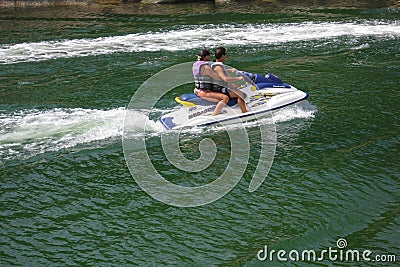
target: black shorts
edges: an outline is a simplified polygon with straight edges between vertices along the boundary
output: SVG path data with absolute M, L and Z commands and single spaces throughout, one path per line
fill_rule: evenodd
M 228 88 L 217 85 L 214 85 L 212 89 L 209 90 L 211 91 L 221 93 L 222 93 L 230 97 L 229 93 Z

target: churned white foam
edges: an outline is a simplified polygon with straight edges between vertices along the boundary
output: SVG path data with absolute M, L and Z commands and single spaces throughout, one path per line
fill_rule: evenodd
M 12 113 L 4 114 L 0 114 L 0 158 L 5 160 L 23 157 L 30 157 L 34 155 L 51 151 L 57 151 L 82 145 L 89 147 L 94 143 L 96 147 L 98 141 L 109 140 L 120 139 L 123 133 L 125 123 L 135 136 L 142 138 L 145 132 L 150 133 L 158 134 L 165 129 L 147 116 L 151 112 L 147 110 L 127 110 L 123 107 L 113 109 L 107 110 L 72 108 L 59 108 L 48 110 L 24 110 Z M 124 120 L 126 112 L 134 112 L 130 116 L 131 120 Z M 159 111 L 165 112 L 165 109 Z
M 134 110 L 128 109 L 125 114 L 124 126 L 123 126 L 125 131 L 124 135 L 130 135 L 143 136 L 145 133 L 150 132 L 158 132 L 164 129 L 160 128 L 155 121 L 151 120 L 149 117 L 150 111 L 148 110 Z
M 0 45 L 0 64 L 11 64 L 21 62 L 38 61 L 61 58 L 90 56 L 122 52 L 174 51 L 181 51 L 213 46 L 217 43 L 224 46 L 235 45 L 258 45 L 300 41 L 314 40 L 344 36 L 360 36 L 371 35 L 400 36 L 400 25 L 396 22 L 366 21 L 357 23 L 351 22 L 324 22 L 320 23 L 312 22 L 276 24 L 239 24 L 235 25 L 223 24 L 213 24 L 185 26 L 180 29 L 131 34 L 120 36 L 103 37 L 90 39 L 56 40 L 31 43 L 9 44 Z
M 66 139 L 70 136 L 76 137 L 81 136 L 87 142 L 99 139 L 103 139 L 117 135 L 120 131 L 121 119 L 124 109 L 122 108 L 110 110 L 99 110 L 75 108 L 76 109 L 66 109 L 59 108 L 55 109 L 42 111 L 38 110 L 25 110 L 15 113 L 7 115 L 2 115 L 0 119 L 2 126 L 0 140 L 0 144 L 4 144 L 12 142 L 22 143 L 45 138 L 59 137 L 61 139 Z
M 2 114 L 0 117 L 0 156 L 5 159 L 9 159 L 17 157 L 20 155 L 29 156 L 50 151 L 55 151 L 83 144 L 106 139 L 120 136 L 122 131 L 122 121 L 125 108 L 120 108 L 109 110 L 81 109 L 82 108 L 65 109 L 59 108 L 45 111 L 37 110 L 25 110 L 9 114 Z
M 273 111 L 273 119 L 275 123 L 278 123 L 292 120 L 297 119 L 301 119 L 314 118 L 317 110 L 316 106 L 312 105 L 306 100 L 305 100 L 296 104 L 288 106 L 284 108 Z
M 48 110 L 24 110 L 9 114 L 0 114 L 0 156 L 3 160 L 7 160 L 22 157 L 30 157 L 34 155 L 51 151 L 57 151 L 82 145 L 88 146 L 92 143 L 108 139 L 120 139 L 125 128 L 125 133 L 142 139 L 146 133 L 157 135 L 166 131 L 162 125 L 149 118 L 150 110 L 128 110 L 121 108 L 105 110 L 74 108 L 59 108 Z M 292 120 L 298 118 L 312 118 L 317 109 L 306 101 L 272 112 L 273 116 L 242 123 L 215 127 L 206 129 L 194 127 L 188 131 L 192 134 L 200 134 L 205 131 L 213 131 L 226 130 L 226 127 L 252 127 L 262 124 L 272 124 Z M 162 109 L 154 112 L 163 113 L 167 110 Z

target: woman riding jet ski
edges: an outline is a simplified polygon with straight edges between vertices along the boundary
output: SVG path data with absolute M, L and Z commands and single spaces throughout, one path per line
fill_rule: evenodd
M 159 118 L 157 123 L 161 124 L 167 130 L 198 126 L 205 126 L 220 123 L 233 123 L 256 119 L 268 115 L 272 111 L 298 102 L 307 98 L 308 94 L 288 84 L 284 83 L 277 77 L 271 74 L 263 76 L 259 74 L 255 74 L 239 71 L 235 72 L 236 76 L 230 76 L 223 80 L 212 70 L 211 66 L 212 62 L 206 61 L 209 55 L 208 51 L 202 52 L 203 50 L 199 54 L 199 60 L 193 64 L 192 70 L 195 82 L 194 94 L 184 94 L 175 98 L 175 101 L 181 105 L 180 109 L 164 115 Z M 244 110 L 237 102 L 243 101 L 245 108 Z M 235 83 L 234 87 L 229 84 L 228 90 L 228 83 Z
M 229 77 L 227 76 L 223 77 L 219 76 L 216 72 L 214 72 L 209 61 L 210 54 L 208 50 L 201 50 L 198 55 L 198 61 L 193 64 L 192 70 L 195 82 L 195 87 L 194 91 L 195 95 L 203 99 L 213 102 L 218 102 L 214 110 L 211 115 L 217 115 L 222 108 L 228 103 L 229 99 L 236 98 L 238 99 L 238 103 L 242 111 L 243 112 L 247 112 L 246 108 L 245 103 L 242 98 L 242 94 L 228 89 L 228 82 L 240 81 L 244 79 L 243 76 L 235 77 Z

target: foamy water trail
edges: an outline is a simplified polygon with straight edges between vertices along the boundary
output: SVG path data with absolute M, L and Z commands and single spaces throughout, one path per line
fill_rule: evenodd
M 125 109 L 121 108 L 109 110 L 79 109 L 81 108 L 67 109 L 60 109 L 44 110 L 26 110 L 10 114 L 6 114 L 0 115 L 0 156 L 3 160 L 17 158 L 21 155 L 25 157 L 29 157 L 36 154 L 52 151 L 56 151 L 67 148 L 74 147 L 81 144 L 87 144 L 92 142 L 120 136 L 122 129 L 122 120 Z
M 317 111 L 317 107 L 311 104 L 306 100 L 293 105 L 288 106 L 284 108 L 273 111 L 273 119 L 275 123 L 279 123 L 292 120 L 295 119 L 303 119 L 314 118 L 315 114 Z
M 370 35 L 379 36 L 400 36 L 400 26 L 398 22 L 366 21 L 361 23 L 343 22 L 328 22 L 318 23 L 312 22 L 277 24 L 250 24 L 234 25 L 222 24 L 194 25 L 182 27 L 181 29 L 131 34 L 120 36 L 103 37 L 91 39 L 58 40 L 29 43 L 11 44 L 0 44 L 0 64 L 11 64 L 21 62 L 40 61 L 60 58 L 79 57 L 125 52 L 173 51 L 182 51 L 197 48 L 212 47 L 216 44 L 227 46 L 232 44 L 239 45 L 257 45 L 301 41 L 314 40 L 344 36 L 353 36 L 357 37 Z
M 22 157 L 27 158 L 37 154 L 80 146 L 87 147 L 102 145 L 101 141 L 110 140 L 119 142 L 122 135 L 124 124 L 124 117 L 127 110 L 123 107 L 107 110 L 73 108 L 59 108 L 48 110 L 24 110 L 8 114 L 0 114 L 0 157 L 3 161 Z M 148 132 L 158 133 L 163 130 L 156 125 L 155 121 L 149 119 L 148 115 L 151 111 L 136 110 L 129 112 L 134 112 L 135 121 L 129 122 L 134 124 L 141 125 L 146 121 L 146 129 L 138 127 L 133 134 L 139 138 L 143 138 L 144 129 Z M 153 110 L 153 112 L 159 113 L 168 112 L 168 108 L 161 110 Z
M 27 158 L 42 153 L 70 148 L 82 145 L 85 147 L 98 141 L 110 139 L 115 139 L 119 141 L 122 135 L 124 125 L 124 118 L 126 114 L 126 109 L 124 107 L 108 110 L 86 109 L 77 108 L 65 109 L 60 108 L 49 110 L 25 110 L 9 114 L 0 114 L 0 157 L 3 161 L 22 157 Z M 285 108 L 274 113 L 273 118 L 266 118 L 259 121 L 255 121 L 245 122 L 245 127 L 253 127 L 260 123 L 267 124 L 301 118 L 313 118 L 316 108 L 308 104 L 308 106 L 297 105 Z M 144 130 L 148 133 L 159 134 L 165 130 L 148 117 L 149 111 L 128 111 L 135 113 L 135 120 L 128 123 L 140 125 L 146 125 L 146 129 L 129 127 L 136 130 L 133 134 L 138 136 L 138 138 L 143 138 Z M 195 127 L 190 130 L 194 134 L 201 134 L 204 130 Z M 218 131 L 218 127 L 206 130 Z M 167 110 L 163 109 L 162 112 L 167 112 L 173 109 Z M 234 123 L 231 127 L 235 127 Z

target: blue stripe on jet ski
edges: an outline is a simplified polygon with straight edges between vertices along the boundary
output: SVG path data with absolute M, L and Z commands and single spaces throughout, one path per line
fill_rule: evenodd
M 173 120 L 173 117 L 167 117 L 161 118 L 160 116 L 159 120 L 160 122 L 165 128 L 169 130 L 173 129 L 176 125 L 172 120 Z

